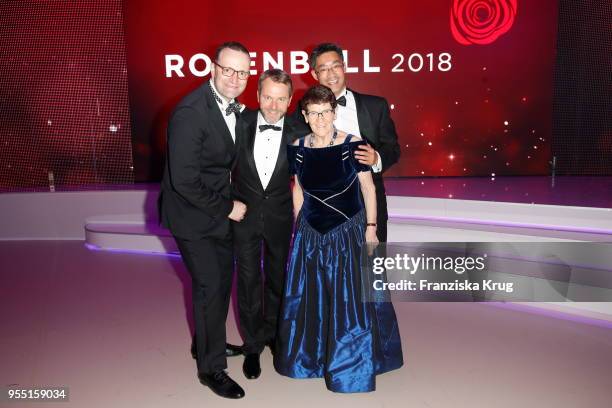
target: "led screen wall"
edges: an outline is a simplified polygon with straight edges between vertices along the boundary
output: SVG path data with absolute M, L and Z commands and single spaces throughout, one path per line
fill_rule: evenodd
M 297 93 L 292 109 L 305 89 L 314 83 L 304 58 L 316 43 L 334 41 L 346 48 L 349 85 L 358 91 L 385 96 L 392 106 L 402 149 L 402 160 L 386 174 L 392 176 L 534 175 L 550 173 L 550 159 L 556 158 L 557 174 L 612 175 L 611 82 L 612 75 L 610 22 L 612 11 L 610 1 L 440 0 L 425 2 L 390 1 L 373 3 L 338 1 L 323 5 L 305 3 L 303 7 L 267 6 L 239 0 L 230 4 L 209 1 L 149 2 L 142 0 L 75 1 L 0 1 L 0 191 L 102 186 L 159 180 L 164 162 L 166 121 L 171 110 L 181 97 L 207 79 L 214 48 L 224 40 L 240 40 L 253 52 L 253 76 L 241 101 L 255 108 L 256 77 L 266 67 L 279 66 L 292 73 Z
M 123 29 L 122 4 L 121 0 L 87 1 L 76 2 L 53 0 L 43 1 L 0 1 L 0 190 L 5 191 L 36 189 L 71 188 L 82 186 L 133 183 L 133 172 L 126 64 Z

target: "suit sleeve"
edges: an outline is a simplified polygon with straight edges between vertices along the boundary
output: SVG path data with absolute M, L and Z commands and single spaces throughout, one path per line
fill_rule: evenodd
M 387 170 L 399 160 L 401 150 L 398 142 L 398 138 L 394 123 L 391 117 L 388 102 L 384 99 L 382 99 L 382 103 L 379 126 L 380 144 L 377 150 L 380 155 L 382 163 L 382 170 L 383 174 Z
M 168 166 L 171 186 L 175 192 L 192 205 L 200 209 L 212 218 L 227 217 L 233 208 L 233 201 L 223 197 L 217 192 L 203 184 L 200 177 L 200 168 L 201 152 L 204 147 L 205 137 L 200 129 L 195 125 L 198 121 L 196 112 L 190 108 L 181 108 L 174 113 L 168 125 Z
M 310 127 L 305 121 L 304 117 L 301 112 L 300 103 L 298 103 L 298 106 L 290 116 L 290 120 L 291 120 L 294 127 L 294 132 L 292 135 L 292 140 L 289 141 L 292 142 L 312 132 L 311 131 Z

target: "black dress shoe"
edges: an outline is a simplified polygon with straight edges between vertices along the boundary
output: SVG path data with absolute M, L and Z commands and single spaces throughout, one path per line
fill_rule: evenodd
M 242 354 L 242 346 L 238 346 L 227 343 L 226 344 L 226 348 L 225 353 L 226 357 L 230 357 L 237 356 Z M 197 360 L 197 352 L 195 344 L 196 343 L 192 343 L 191 350 L 191 352 L 192 358 Z
M 228 343 L 226 343 L 226 357 L 232 357 L 236 356 L 241 355 L 243 354 L 243 350 L 242 346 L 239 346 Z
M 224 370 L 220 370 L 211 374 L 198 374 L 198 378 L 202 384 L 207 386 L 216 394 L 225 398 L 238 399 L 244 397 L 245 393 L 243 389 L 232 379 L 229 376 Z
M 243 364 L 243 371 L 247 379 L 255 379 L 259 377 L 261 373 L 260 358 L 259 354 L 246 354 Z

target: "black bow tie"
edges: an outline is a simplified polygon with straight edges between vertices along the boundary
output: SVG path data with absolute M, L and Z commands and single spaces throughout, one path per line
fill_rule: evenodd
M 341 97 L 337 99 L 337 103 L 342 106 L 346 106 L 347 101 L 345 96 L 344 95 L 342 96 Z
M 227 107 L 225 111 L 227 117 L 233 113 L 240 114 L 242 106 L 240 103 L 235 102 L 231 102 Z
M 259 125 L 259 131 L 262 132 L 268 129 L 272 129 L 274 131 L 281 131 L 282 129 L 281 127 L 274 125 L 264 124 L 266 125 Z

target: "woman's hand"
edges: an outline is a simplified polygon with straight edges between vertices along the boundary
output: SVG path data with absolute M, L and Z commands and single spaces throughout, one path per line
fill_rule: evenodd
M 376 228 L 372 227 L 367 227 L 366 230 L 365 234 L 366 242 L 369 244 L 379 244 L 379 241 L 376 234 Z
M 376 234 L 376 228 L 374 227 L 369 226 L 366 228 L 365 237 L 367 246 L 368 256 L 372 256 L 374 254 L 374 250 L 375 250 L 379 243 L 379 241 Z

